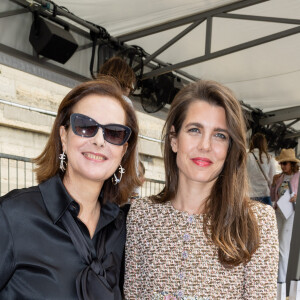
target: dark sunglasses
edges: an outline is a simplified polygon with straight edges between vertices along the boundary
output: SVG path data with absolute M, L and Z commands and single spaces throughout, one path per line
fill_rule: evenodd
M 284 165 L 284 166 L 288 164 L 290 162 L 284 161 L 286 162 L 280 162 L 280 165 Z
M 103 133 L 104 140 L 112 144 L 121 146 L 127 142 L 131 134 L 131 130 L 129 127 L 119 124 L 112 124 L 102 125 L 97 122 L 88 116 L 76 113 L 72 113 L 70 117 L 70 121 L 72 130 L 75 134 L 79 136 L 88 138 L 93 137 L 97 134 L 99 128 L 101 128 Z

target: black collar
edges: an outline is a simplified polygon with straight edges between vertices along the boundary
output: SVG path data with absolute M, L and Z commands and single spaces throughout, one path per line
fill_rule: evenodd
M 79 212 L 79 206 L 77 202 L 70 196 L 62 182 L 61 177 L 57 174 L 39 185 L 40 190 L 47 210 L 54 223 L 56 223 L 62 216 L 67 209 L 77 216 Z M 115 219 L 119 216 L 120 209 L 118 205 L 107 201 L 103 206 L 103 198 L 100 194 L 99 199 L 101 206 L 100 229 L 104 227 Z

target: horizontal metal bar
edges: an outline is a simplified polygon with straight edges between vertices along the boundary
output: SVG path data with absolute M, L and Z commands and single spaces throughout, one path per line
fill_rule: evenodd
M 240 1 L 213 9 L 208 11 L 202 12 L 185 17 L 177 19 L 173 21 L 166 22 L 162 24 L 151 26 L 151 28 L 147 28 L 139 30 L 129 33 L 118 36 L 119 42 L 125 42 L 147 36 L 156 33 L 175 28 L 184 25 L 189 24 L 203 18 L 207 18 L 214 15 L 231 11 L 244 8 L 256 4 L 265 2 L 270 0 L 243 0 L 245 1 Z
M 257 21 L 271 22 L 278 23 L 291 24 L 296 25 L 300 25 L 300 20 L 298 19 L 281 18 L 273 17 L 260 16 L 248 15 L 239 14 L 229 13 L 223 13 L 215 15 L 215 17 L 225 18 L 234 19 L 244 20 Z
M 283 109 L 272 111 L 267 112 L 265 113 L 266 117 L 260 119 L 259 122 L 260 125 L 266 125 L 283 121 L 291 120 L 300 118 L 300 106 L 294 106 L 296 107 L 291 107 Z
M 37 108 L 25 105 L 23 105 L 16 103 L 1 99 L 0 98 L 0 103 L 8 105 L 25 109 L 31 111 L 33 111 L 48 115 L 52 116 L 56 116 L 57 114 L 58 113 L 54 112 Z
M 12 106 L 17 107 L 31 111 L 33 111 L 47 115 L 54 116 L 54 118 L 57 114 L 58 113 L 54 112 L 38 108 L 25 105 L 23 105 L 13 102 L 1 99 L 0 98 L 0 103 Z M 163 142 L 159 139 L 157 139 L 149 137 L 139 134 L 138 136 L 142 139 L 143 139 L 155 142 L 161 143 Z
M 205 55 L 192 59 L 179 63 L 165 67 L 160 69 L 154 70 L 145 74 L 142 79 L 152 78 L 152 77 L 160 75 L 178 69 L 186 67 L 206 61 L 223 56 L 236 52 L 266 43 L 285 37 L 295 34 L 300 33 L 300 26 L 297 27 L 266 36 L 261 38 L 256 39 L 231 47 L 218 51 L 212 53 L 208 55 Z
M 190 80 L 195 81 L 199 80 L 199 78 L 188 73 L 184 71 L 180 70 L 174 70 L 174 72 L 185 77 Z M 153 62 L 157 63 L 158 65 L 165 66 L 169 66 L 169 64 L 167 64 L 167 63 L 160 60 L 156 58 L 152 60 L 154 61 Z M 149 63 L 147 64 L 153 69 L 158 66 L 156 66 L 152 65 L 154 64 Z
M 7 17 L 21 14 L 30 12 L 27 10 L 29 9 L 22 8 L 21 9 L 17 9 L 3 12 L 0 12 L 0 18 L 4 18 Z
M 162 143 L 164 142 L 159 139 L 157 139 L 149 137 L 139 134 L 138 136 L 142 139 L 143 139 L 155 142 Z
M 20 161 L 28 162 L 32 162 L 33 161 L 29 158 L 18 156 L 8 154 L 0 153 L 0 158 L 10 159 Z
M 291 139 L 295 138 L 299 138 L 300 136 L 300 131 L 298 131 L 294 133 L 289 133 L 284 136 L 286 138 L 291 138 Z
M 145 178 L 145 181 L 153 183 L 164 184 L 165 184 L 165 181 L 152 179 L 148 178 Z

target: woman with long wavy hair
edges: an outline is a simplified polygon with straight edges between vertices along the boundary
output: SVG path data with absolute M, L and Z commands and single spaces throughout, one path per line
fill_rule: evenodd
M 256 200 L 266 204 L 272 205 L 270 194 L 270 188 L 273 178 L 276 172 L 275 158 L 268 153 L 268 146 L 266 138 L 264 134 L 257 132 L 251 138 L 249 147 L 249 151 L 247 157 L 247 167 L 249 183 L 249 195 L 252 200 Z
M 246 164 L 246 143 L 245 124 L 240 104 L 229 89 L 216 82 L 202 80 L 185 86 L 177 95 L 171 105 L 164 129 L 164 157 L 166 177 L 165 188 L 158 195 L 135 201 L 132 205 L 128 216 L 126 249 L 125 286 L 125 299 L 276 299 L 276 285 L 278 254 L 278 245 L 275 213 L 270 206 L 266 207 L 256 201 L 251 201 L 248 196 Z

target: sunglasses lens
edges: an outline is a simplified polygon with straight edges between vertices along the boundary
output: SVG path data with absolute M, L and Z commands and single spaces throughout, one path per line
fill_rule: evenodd
M 71 120 L 73 132 L 78 135 L 84 137 L 91 137 L 95 136 L 98 130 L 98 127 L 96 123 L 91 119 L 87 117 L 73 114 L 75 115 L 72 115 Z
M 283 165 L 287 165 L 287 162 L 282 162 L 279 164 Z
M 123 125 L 115 124 L 102 125 L 97 123 L 97 122 L 87 116 L 75 113 L 70 116 L 71 126 L 74 133 L 82 137 L 94 137 L 97 133 L 100 126 L 103 131 L 103 135 L 105 140 L 110 143 L 116 145 L 122 145 L 127 142 L 131 134 L 131 129 L 128 127 Z
M 127 141 L 129 137 L 130 131 L 124 127 L 123 127 L 119 125 L 106 125 L 104 128 L 104 136 L 105 140 L 112 144 L 118 145 L 122 145 Z

